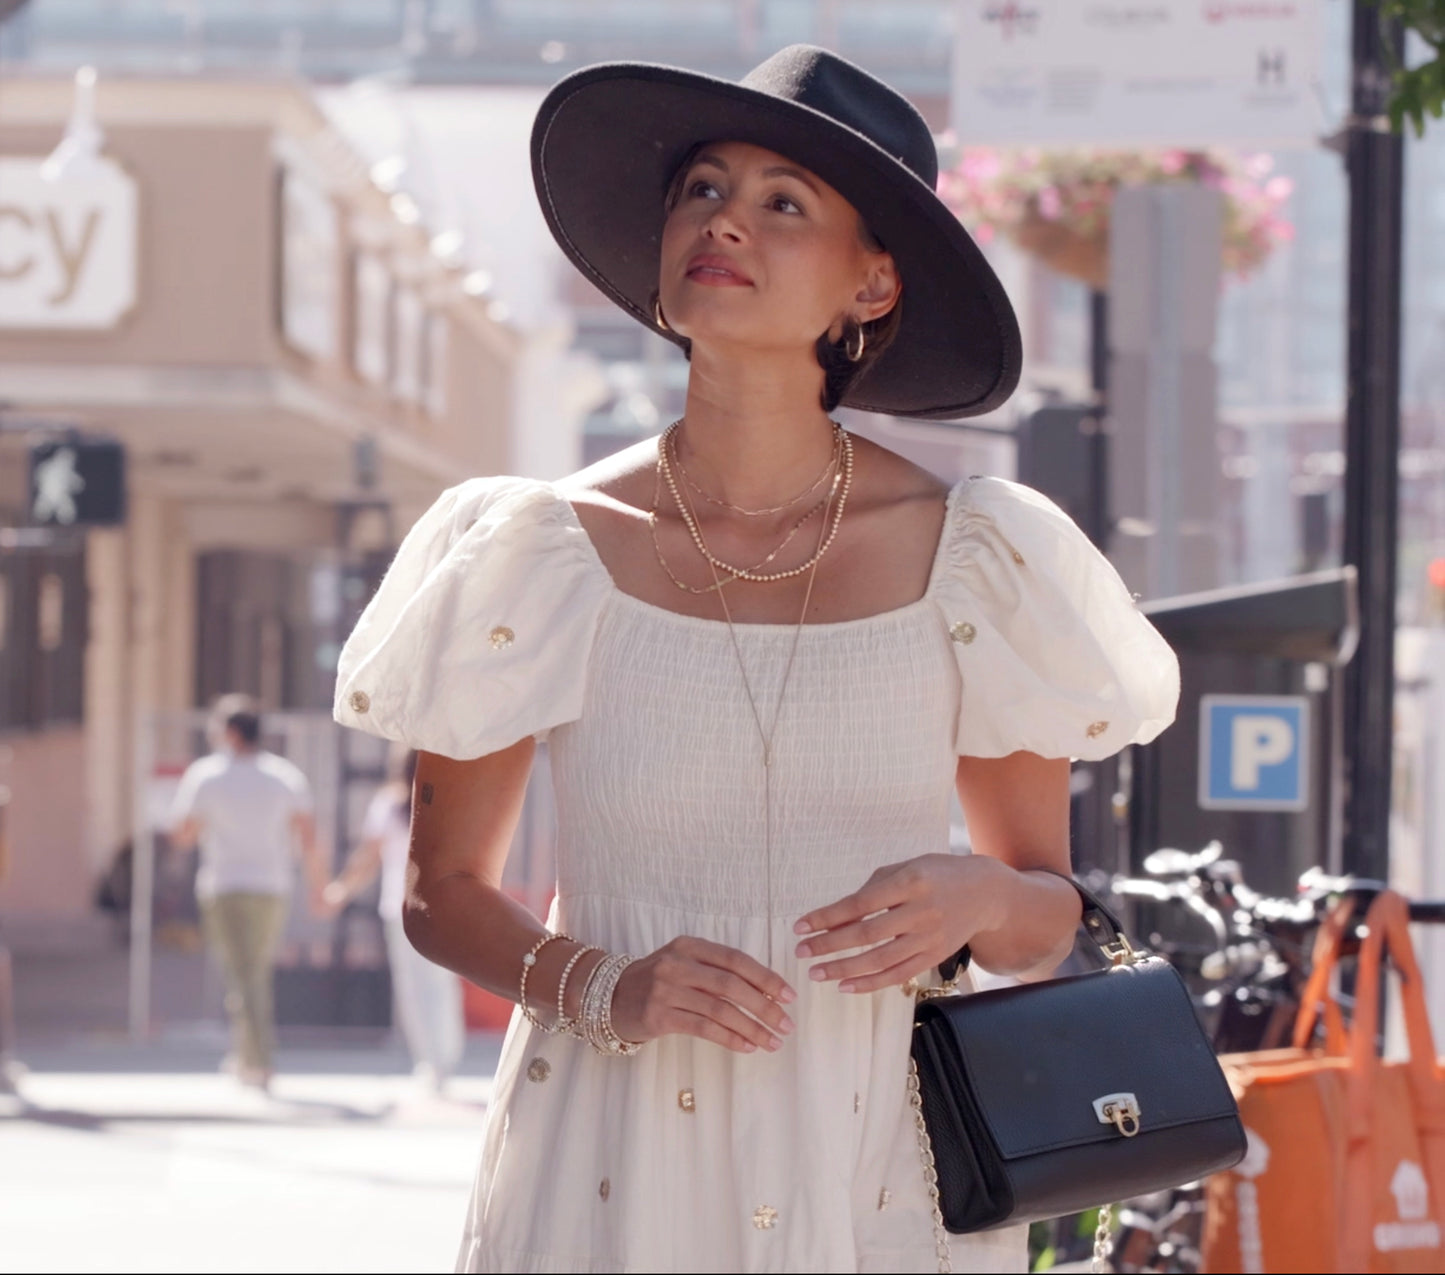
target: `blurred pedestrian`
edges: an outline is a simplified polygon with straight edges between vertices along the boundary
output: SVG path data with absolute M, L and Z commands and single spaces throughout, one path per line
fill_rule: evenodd
M 364 818 L 361 840 L 338 875 L 322 892 L 326 913 L 334 915 L 380 875 L 378 912 L 383 924 L 397 1019 L 418 1076 L 436 1093 L 441 1093 L 460 1060 L 466 1042 L 461 981 L 456 974 L 428 960 L 417 952 L 405 935 L 402 921 L 414 780 L 418 758 L 415 750 L 405 749 L 394 764 L 394 779 L 376 792 Z
M 178 848 L 200 847 L 196 889 L 205 937 L 221 967 L 227 986 L 226 1005 L 233 1029 L 234 1057 L 228 1061 L 243 1084 L 266 1089 L 272 1076 L 275 1035 L 273 1001 L 274 964 L 292 893 L 294 857 L 301 854 L 313 909 L 320 911 L 325 869 L 317 842 L 310 785 L 300 770 L 289 761 L 261 748 L 262 723 L 257 703 L 247 695 L 227 695 L 216 703 L 208 731 L 213 753 L 192 763 L 182 778 L 172 809 L 172 842 Z
M 677 68 L 619 63 L 574 72 L 543 101 L 533 133 L 533 170 L 545 214 L 564 252 L 630 315 L 690 352 L 685 415 L 661 433 L 560 482 L 486 476 L 447 491 L 409 534 L 338 662 L 338 720 L 420 749 L 405 920 L 420 951 L 519 1005 L 497 1068 L 484 1151 L 456 1270 L 1002 1271 L 1027 1269 L 1023 1228 L 956 1236 L 946 1233 L 907 1081 L 916 991 L 968 957 L 993 973 L 1044 976 L 1070 951 L 1082 906 L 1069 878 L 1069 758 L 1097 759 L 1157 735 L 1175 714 L 1178 666 L 1113 569 L 1062 511 L 1035 491 L 989 477 L 948 485 L 831 418 L 837 407 L 946 419 L 996 410 L 1018 383 L 1021 339 L 1008 297 L 974 242 L 935 195 L 937 156 L 928 125 L 903 96 L 833 53 L 794 45 L 734 84 Z M 537 748 L 546 737 L 557 805 L 557 898 L 546 924 L 500 888 Z M 949 809 L 956 792 L 972 832 L 972 855 L 949 854 Z

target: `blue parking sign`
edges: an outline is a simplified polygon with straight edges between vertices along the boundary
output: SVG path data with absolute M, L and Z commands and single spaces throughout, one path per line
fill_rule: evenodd
M 1205 695 L 1200 698 L 1199 805 L 1206 809 L 1277 811 L 1300 811 L 1308 808 L 1309 742 L 1309 701 L 1305 696 Z

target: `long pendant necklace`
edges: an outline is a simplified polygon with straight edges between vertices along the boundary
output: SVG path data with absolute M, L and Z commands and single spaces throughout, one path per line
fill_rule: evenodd
M 774 968 L 774 930 L 772 782 L 773 745 L 802 630 L 810 603 L 819 562 L 836 533 L 836 521 L 831 536 L 827 524 L 834 494 L 830 489 L 820 535 L 820 551 L 814 554 L 810 566 L 802 606 L 793 633 L 786 664 L 775 702 L 771 722 L 765 727 L 743 656 L 717 564 L 702 544 L 700 547 L 712 573 L 746 696 L 762 748 L 764 788 L 764 820 L 767 942 L 767 965 Z M 674 495 L 685 518 L 692 512 L 674 490 Z M 845 455 L 850 451 L 845 430 Z

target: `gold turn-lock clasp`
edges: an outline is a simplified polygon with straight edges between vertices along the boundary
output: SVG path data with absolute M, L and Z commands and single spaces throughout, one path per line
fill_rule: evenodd
M 1095 1099 L 1093 1103 L 1097 1118 L 1101 1123 L 1114 1125 L 1124 1137 L 1134 1137 L 1141 1129 L 1141 1113 L 1137 1098 L 1133 1093 L 1125 1092 L 1108 1095 Z

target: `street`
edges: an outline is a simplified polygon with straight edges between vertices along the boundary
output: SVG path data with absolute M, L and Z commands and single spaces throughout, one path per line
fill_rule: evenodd
M 164 1050 L 144 1059 L 122 1049 L 33 1059 L 19 1097 L 0 1096 L 0 1271 L 178 1271 L 430 1272 L 451 1270 L 477 1157 L 498 1037 L 474 1037 L 466 1068 L 444 1100 L 430 1096 L 407 1074 L 396 1051 L 285 1050 L 271 1096 L 242 1089 L 229 1077 L 199 1069 L 196 1050 Z

